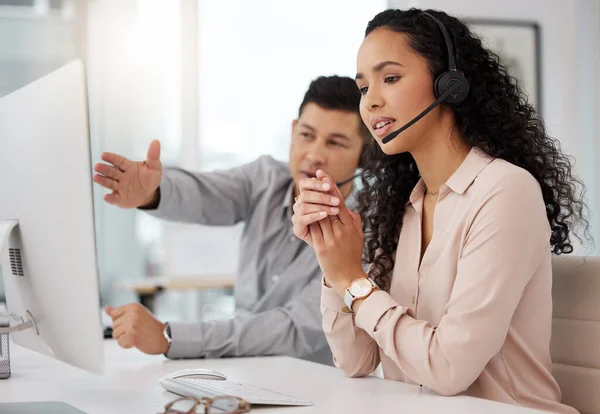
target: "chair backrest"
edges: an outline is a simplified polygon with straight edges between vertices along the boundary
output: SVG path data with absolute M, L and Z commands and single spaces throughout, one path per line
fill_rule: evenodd
M 551 344 L 551 354 L 553 362 L 553 374 L 560 386 L 563 396 L 562 402 L 576 408 L 583 414 L 600 414 L 600 257 L 562 256 L 555 256 L 552 263 L 553 273 L 553 328 Z

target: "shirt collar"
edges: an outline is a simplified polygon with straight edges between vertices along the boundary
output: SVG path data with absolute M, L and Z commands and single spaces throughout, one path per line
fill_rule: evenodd
M 440 195 L 452 191 L 458 194 L 463 194 L 471 185 L 484 168 L 494 160 L 494 157 L 487 154 L 482 150 L 476 147 L 473 147 L 461 165 L 440 189 Z M 411 193 L 409 200 L 410 203 L 414 203 L 424 196 L 425 186 L 422 177 L 417 183 Z

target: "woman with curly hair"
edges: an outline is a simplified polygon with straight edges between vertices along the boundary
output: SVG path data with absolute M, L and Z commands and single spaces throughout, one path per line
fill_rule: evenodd
M 358 216 L 345 206 L 332 179 L 321 170 L 315 178 L 302 180 L 293 218 L 295 234 L 315 248 L 324 277 L 321 304 L 324 328 L 337 366 L 351 378 L 370 374 L 381 362 L 385 378 L 419 384 L 445 395 L 463 394 L 560 413 L 575 413 L 574 409 L 560 403 L 561 392 L 551 373 L 550 344 L 552 309 L 551 286 L 551 254 L 570 253 L 578 224 L 587 229 L 580 182 L 573 177 L 571 163 L 559 148 L 558 142 L 547 135 L 544 125 L 495 54 L 486 49 L 461 21 L 440 11 L 385 10 L 370 22 L 358 54 L 356 82 L 361 92 L 361 116 L 375 138 L 367 156 L 358 203 Z M 398 135 L 394 134 L 438 98 L 443 102 Z M 370 266 L 368 272 L 363 271 L 361 255 Z

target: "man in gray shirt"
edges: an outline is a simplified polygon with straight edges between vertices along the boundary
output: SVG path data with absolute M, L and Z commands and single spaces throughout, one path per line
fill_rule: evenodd
M 292 234 L 293 198 L 298 195 L 298 180 L 315 176 L 317 169 L 323 169 L 339 183 L 347 181 L 339 188 L 346 199 L 351 194 L 353 185 L 351 178 L 360 164 L 364 146 L 372 140 L 359 115 L 360 94 L 354 80 L 346 77 L 319 77 L 312 82 L 300 106 L 298 119 L 293 122 L 289 165 L 264 155 L 255 161 L 229 170 L 204 173 L 194 173 L 179 169 L 163 169 L 160 160 L 160 142 L 151 142 L 146 162 L 134 162 L 116 154 L 102 153 L 103 162 L 95 166 L 94 182 L 113 191 L 105 196 L 105 202 L 124 208 L 140 208 L 154 216 L 169 220 L 210 225 L 227 226 L 245 222 L 241 243 L 235 291 L 236 315 L 232 320 L 217 320 L 192 323 L 162 323 L 140 304 L 130 304 L 115 308 L 107 307 L 106 311 L 113 321 L 113 336 L 123 348 L 136 347 L 147 354 L 164 354 L 170 358 L 202 358 L 267 355 L 289 355 L 332 365 L 332 358 L 321 325 L 320 303 L 321 273 L 314 251 Z M 338 214 L 335 207 L 340 202 L 332 199 L 332 215 Z

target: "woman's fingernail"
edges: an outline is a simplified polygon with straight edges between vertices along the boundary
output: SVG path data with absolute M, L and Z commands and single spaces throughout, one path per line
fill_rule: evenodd
M 322 185 L 322 189 L 326 191 L 328 191 L 330 188 L 330 184 L 328 183 L 323 183 Z
M 334 207 L 333 206 L 330 210 L 332 214 L 337 214 L 339 213 L 339 209 Z
M 339 199 L 336 197 L 332 197 L 331 199 L 331 203 L 335 205 L 337 205 L 339 203 Z
M 320 212 L 319 215 L 321 217 L 326 217 L 327 215 L 327 213 L 325 212 Z

